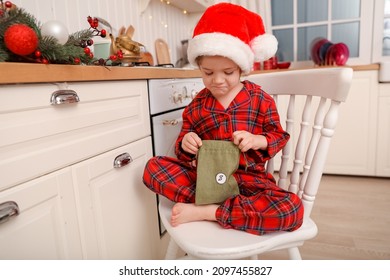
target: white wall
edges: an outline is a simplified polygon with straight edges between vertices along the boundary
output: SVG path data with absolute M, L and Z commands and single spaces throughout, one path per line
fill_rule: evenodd
M 181 56 L 181 40 L 188 39 L 191 37 L 192 33 L 189 22 L 190 16 L 182 13 L 182 11 L 172 6 L 160 2 L 160 0 L 151 0 L 146 9 L 141 14 L 141 9 L 148 0 L 41 0 L 12 0 L 14 4 L 32 14 L 42 24 L 51 19 L 59 20 L 65 24 L 68 28 L 69 33 L 73 33 L 88 28 L 87 16 L 98 17 L 105 19 L 114 27 L 113 33 L 116 37 L 118 29 L 122 26 L 134 25 L 135 31 L 133 39 L 145 45 L 152 54 L 156 64 L 154 43 L 157 38 L 161 38 L 168 42 L 170 49 L 172 63 L 175 63 Z

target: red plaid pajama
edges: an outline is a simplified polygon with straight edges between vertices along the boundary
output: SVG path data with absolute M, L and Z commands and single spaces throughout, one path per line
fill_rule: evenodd
M 237 229 L 260 235 L 271 232 L 284 230 L 291 231 L 300 227 L 303 220 L 303 207 L 300 199 L 294 194 L 283 190 L 277 186 L 273 177 L 265 172 L 265 163 L 285 146 L 290 136 L 282 128 L 279 121 L 279 116 L 273 99 L 258 86 L 248 81 L 244 81 L 244 87 L 226 110 L 218 103 L 207 89 L 200 92 L 183 113 L 183 126 L 176 143 L 176 154 L 178 159 L 166 157 L 155 157 L 149 160 L 145 168 L 143 179 L 146 186 L 156 193 L 160 194 L 173 201 L 180 202 L 195 203 L 196 169 L 189 164 L 196 156 L 187 153 L 181 149 L 181 141 L 185 134 L 191 131 L 197 133 L 202 140 L 222 140 L 231 141 L 233 131 L 244 130 L 256 134 L 262 134 L 267 138 L 268 144 L 267 150 L 250 150 L 244 154 L 241 154 L 239 167 L 234 175 L 237 181 L 240 191 L 239 195 L 228 199 L 221 204 L 217 210 L 216 217 L 220 225 L 224 227 Z

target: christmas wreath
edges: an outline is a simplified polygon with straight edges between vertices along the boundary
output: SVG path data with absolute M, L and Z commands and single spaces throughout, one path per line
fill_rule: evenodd
M 106 37 L 106 29 L 98 30 L 98 19 L 88 16 L 87 20 L 90 25 L 90 28 L 70 34 L 64 33 L 59 37 L 44 29 L 45 25 L 43 25 L 32 15 L 28 13 L 23 9 L 17 7 L 9 1 L 4 2 L 0 0 L 0 62 L 24 62 L 66 64 L 97 64 L 89 47 L 93 44 L 92 37 L 97 36 Z M 54 24 L 62 24 L 59 22 L 54 22 Z

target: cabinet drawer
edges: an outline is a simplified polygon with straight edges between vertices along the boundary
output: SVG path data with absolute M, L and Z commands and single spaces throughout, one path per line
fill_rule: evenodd
M 113 81 L 111 82 L 89 82 L 52 84 L 9 85 L 0 87 L 0 190 L 47 173 L 141 138 L 150 135 L 150 128 L 146 81 Z M 52 93 L 59 90 L 72 90 L 79 97 L 79 102 L 59 105 L 50 105 Z

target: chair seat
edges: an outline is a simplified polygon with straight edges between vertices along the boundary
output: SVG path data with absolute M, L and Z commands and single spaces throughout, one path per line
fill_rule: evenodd
M 215 222 L 204 221 L 185 223 L 173 228 L 170 224 L 171 210 L 174 203 L 162 197 L 159 204 L 159 208 L 161 220 L 171 237 L 181 249 L 191 256 L 202 259 L 239 259 L 253 256 L 264 252 L 301 246 L 303 242 L 316 236 L 318 230 L 316 225 L 310 218 L 306 218 L 304 223 L 298 230 L 291 232 L 276 232 L 260 236 L 233 229 L 225 229 Z

